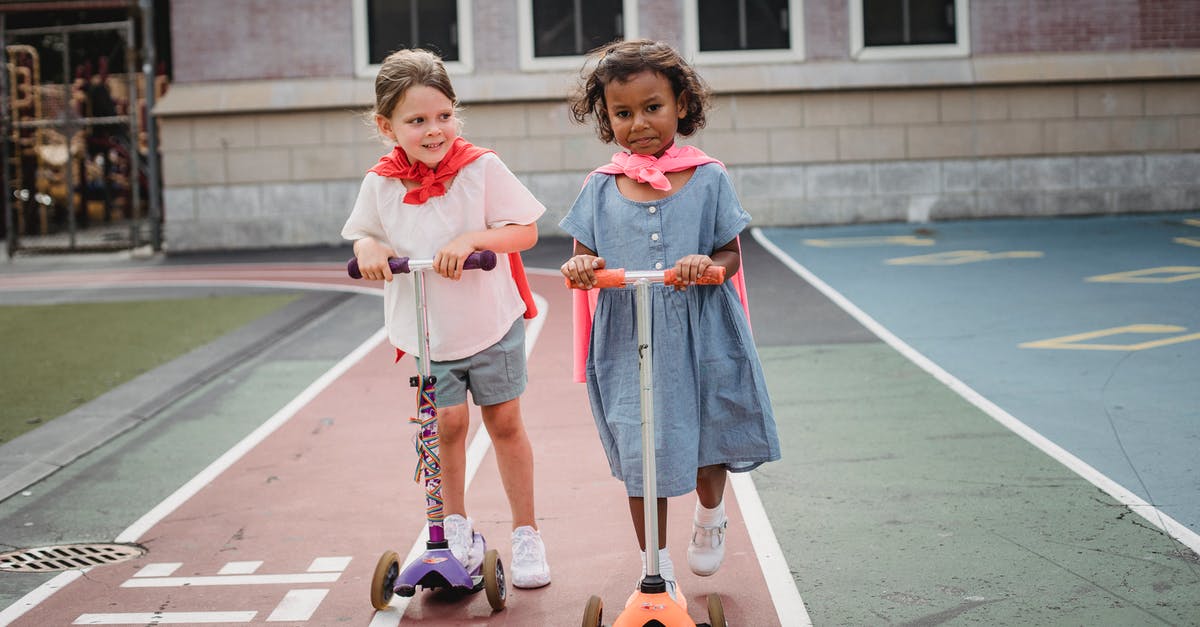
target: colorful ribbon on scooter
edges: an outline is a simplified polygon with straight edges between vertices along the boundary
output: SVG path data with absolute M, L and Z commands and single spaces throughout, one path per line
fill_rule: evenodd
M 418 459 L 414 474 L 414 481 L 420 483 L 424 477 L 427 504 L 427 519 L 431 521 L 439 521 L 443 519 L 443 501 L 441 497 L 439 446 L 439 436 L 436 420 L 435 384 L 431 378 L 423 377 L 418 394 L 418 417 L 410 418 L 410 422 L 420 425 L 420 432 L 413 437 Z

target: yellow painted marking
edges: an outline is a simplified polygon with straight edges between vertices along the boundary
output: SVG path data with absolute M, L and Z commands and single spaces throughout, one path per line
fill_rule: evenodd
M 1194 238 L 1181 237 L 1177 238 L 1174 238 L 1174 242 L 1179 244 L 1196 247 L 1200 247 L 1200 238 Z
M 1200 333 L 1192 333 L 1132 344 L 1114 344 L 1088 343 L 1088 340 L 1125 334 L 1157 334 L 1180 333 L 1188 328 L 1174 325 L 1148 324 L 1135 324 L 1131 325 L 1019 344 L 1020 348 L 1079 350 L 1138 351 L 1191 341 L 1200 340 Z
M 1196 279 L 1200 279 L 1200 267 L 1192 266 L 1167 266 L 1088 277 L 1085 281 L 1092 282 L 1138 283 L 1171 283 Z
M 803 243 L 810 246 L 831 248 L 838 247 L 848 247 L 893 245 L 916 246 L 930 246 L 935 244 L 935 239 L 908 235 L 899 235 L 895 236 L 879 236 L 851 237 L 820 239 L 805 239 Z
M 1002 259 L 1019 258 L 1039 258 L 1044 256 L 1042 252 L 1036 251 L 1013 251 L 993 253 L 980 250 L 962 250 L 958 251 L 951 251 L 908 257 L 889 259 L 886 263 L 890 265 L 954 265 Z
M 1191 226 L 1200 227 L 1200 219 L 1190 218 L 1186 218 L 1188 219 L 1184 219 L 1184 224 Z

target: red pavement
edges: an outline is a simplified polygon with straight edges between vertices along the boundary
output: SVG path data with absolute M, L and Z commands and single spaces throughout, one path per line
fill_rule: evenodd
M 93 569 L 15 620 L 17 626 L 68 625 L 129 614 L 127 624 L 166 624 L 169 616 L 191 625 L 224 624 L 355 625 L 397 624 L 395 610 L 376 616 L 368 597 L 375 562 L 384 550 L 394 550 L 403 558 L 424 529 L 423 489 L 411 480 L 415 459 L 407 417 L 413 413 L 414 396 L 406 381 L 412 372 L 411 359 L 393 367 L 391 348 L 380 343 L 270 435 L 138 539 L 150 552 L 141 559 Z M 529 361 L 530 385 L 521 404 L 535 450 L 539 526 L 548 548 L 554 583 L 537 591 L 509 587 L 507 609 L 493 614 L 484 593 L 453 599 L 418 590 L 399 622 L 429 625 L 579 625 L 587 598 L 595 593 L 605 601 L 605 623 L 610 623 L 634 586 L 640 567 L 623 488 L 609 473 L 589 412 L 585 387 L 571 382 L 569 296 L 557 277 L 534 274 L 531 286 L 547 300 L 546 319 Z M 706 595 L 720 593 L 728 622 L 738 625 L 778 625 L 778 619 L 731 487 L 726 494 L 730 519 L 727 562 L 716 576 L 701 579 L 687 571 L 686 556 L 693 496 L 672 499 L 669 543 L 692 619 L 706 623 Z M 326 265 L 168 267 L 99 273 L 43 274 L 28 280 L 39 286 L 72 284 L 222 282 L 364 287 Z M 509 512 L 490 448 L 467 492 L 467 504 L 478 528 L 509 564 Z M 12 275 L 0 284 L 15 287 L 26 279 Z

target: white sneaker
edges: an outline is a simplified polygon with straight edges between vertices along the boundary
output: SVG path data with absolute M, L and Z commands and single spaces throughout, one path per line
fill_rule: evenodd
M 445 517 L 443 522 L 444 534 L 453 556 L 462 563 L 464 567 L 468 565 L 474 534 L 472 520 L 457 514 L 452 514 Z
M 724 538 L 727 525 L 727 519 L 723 519 L 716 526 L 707 527 L 693 521 L 693 532 L 687 553 L 689 565 L 693 573 L 700 576 L 709 576 L 715 573 L 722 564 L 725 552 L 725 543 Z
M 538 531 L 529 526 L 521 526 L 514 530 L 512 534 L 511 544 L 513 557 L 512 564 L 512 584 L 518 588 L 536 588 L 544 586 L 550 583 L 550 571 L 546 557 L 545 547 Z

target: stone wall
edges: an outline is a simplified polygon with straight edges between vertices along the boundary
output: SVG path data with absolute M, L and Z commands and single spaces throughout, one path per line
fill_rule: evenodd
M 1004 216 L 1067 215 L 1200 209 L 1200 79 L 1036 84 L 718 94 L 706 128 L 691 141 L 726 163 L 743 203 L 760 226 Z M 339 106 L 301 110 L 263 111 L 228 106 L 226 115 L 170 115 L 161 118 L 167 250 L 335 244 L 364 172 L 386 150 L 360 116 L 370 97 L 356 85 Z M 492 147 L 550 209 L 539 225 L 543 234 L 561 234 L 556 224 L 570 205 L 587 171 L 606 160 L 612 149 L 595 139 L 591 129 L 571 123 L 562 99 L 467 104 L 465 135 L 477 144 Z

